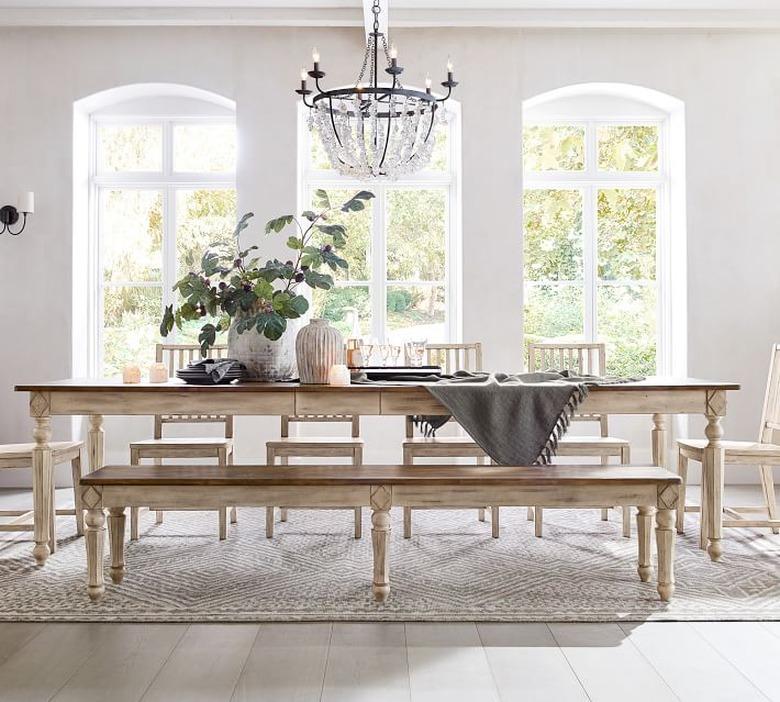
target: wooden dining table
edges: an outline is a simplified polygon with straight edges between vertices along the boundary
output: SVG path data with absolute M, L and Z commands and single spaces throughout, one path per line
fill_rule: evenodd
M 215 386 L 187 385 L 177 379 L 159 384 L 124 384 L 119 380 L 91 379 L 69 379 L 49 382 L 16 385 L 16 391 L 29 393 L 29 410 L 34 422 L 33 435 L 35 446 L 33 451 L 34 557 L 41 567 L 57 548 L 54 509 L 51 417 L 57 415 L 88 415 L 90 424 L 87 438 L 89 471 L 104 466 L 104 439 L 103 419 L 104 415 L 215 414 L 240 416 L 341 414 L 367 416 L 380 415 L 402 416 L 447 414 L 447 410 L 429 393 L 424 384 L 358 384 L 345 387 L 291 383 L 268 383 L 246 382 Z M 652 455 L 654 465 L 667 467 L 668 414 L 701 414 L 706 418 L 705 434 L 709 442 L 704 450 L 700 543 L 714 562 L 721 558 L 724 472 L 723 430 L 721 422 L 726 413 L 726 394 L 741 387 L 735 383 L 682 378 L 651 377 L 640 381 L 592 387 L 579 412 L 618 415 L 652 415 Z

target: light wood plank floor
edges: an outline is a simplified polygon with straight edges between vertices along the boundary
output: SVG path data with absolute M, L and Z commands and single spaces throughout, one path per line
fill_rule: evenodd
M 622 701 L 701 700 L 780 701 L 780 638 L 775 623 L 736 622 L 728 623 L 542 624 L 398 623 L 238 624 L 0 624 L 0 697 L 4 702 L 77 700 L 81 702 L 174 700 L 243 701 L 432 701 Z
M 0 699 L 4 702 L 63 700 L 128 702 L 139 700 L 288 702 L 325 701 L 349 702 L 518 701 L 626 701 L 701 700 L 780 701 L 780 622 L 571 624 L 371 623 L 323 623 L 308 624 L 0 624 Z M 11 495 L 0 493 L 0 504 Z M 64 490 L 57 499 L 68 500 Z

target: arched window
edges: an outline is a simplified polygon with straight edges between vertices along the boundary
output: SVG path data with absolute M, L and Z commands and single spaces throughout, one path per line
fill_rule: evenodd
M 89 224 L 87 247 L 91 264 L 89 374 L 115 376 L 129 361 L 143 366 L 153 361 L 154 345 L 159 339 L 159 325 L 163 306 L 174 302 L 173 284 L 190 270 L 198 268 L 203 249 L 214 241 L 230 240 L 236 219 L 236 131 L 234 103 L 203 91 L 174 86 L 130 86 L 93 100 L 88 113 L 88 196 Z M 179 332 L 168 340 L 190 343 L 197 339 L 196 325 Z
M 605 341 L 607 345 L 607 373 L 627 376 L 685 372 L 685 263 L 683 106 L 678 100 L 652 91 L 625 85 L 588 84 L 553 91 L 525 102 L 523 111 L 525 339 Z
M 459 170 L 460 147 L 459 106 L 449 100 L 447 122 L 439 128 L 429 169 L 395 181 L 366 183 L 343 177 L 331 168 L 323 147 L 307 127 L 303 109 L 300 114 L 299 149 L 302 210 L 310 207 L 315 189 L 328 190 L 331 202 L 338 202 L 356 190 L 369 189 L 376 195 L 364 211 L 342 215 L 342 222 L 348 225 L 349 236 L 345 256 L 350 264 L 349 272 L 336 276 L 336 286 L 330 291 L 315 290 L 313 296 L 313 314 L 327 318 L 347 336 L 359 335 L 374 338 L 381 343 L 415 340 L 434 342 L 455 341 L 460 337 L 459 283 L 460 279 Z

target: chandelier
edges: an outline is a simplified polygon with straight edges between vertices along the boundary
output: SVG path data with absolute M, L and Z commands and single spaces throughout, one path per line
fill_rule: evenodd
M 379 30 L 380 0 L 373 0 L 373 30 L 368 37 L 361 70 L 353 86 L 323 91 L 319 82 L 327 75 L 320 69 L 320 56 L 315 47 L 312 54 L 313 69 L 307 72 L 302 68 L 300 89 L 296 90 L 309 110 L 308 123 L 310 129 L 318 133 L 332 167 L 341 174 L 362 180 L 379 179 L 393 179 L 416 172 L 428 164 L 432 155 L 437 125 L 447 117 L 441 104 L 447 100 L 458 83 L 454 80 L 452 62 L 447 63 L 447 80 L 441 83 L 447 92 L 440 98 L 432 93 L 430 77 L 426 78 L 425 92 L 404 87 L 399 79 L 404 69 L 398 64 L 396 47 L 389 47 L 386 38 Z M 380 59 L 387 63 L 384 71 L 393 81 L 379 84 Z M 316 92 L 308 88 L 307 75 L 315 80 Z

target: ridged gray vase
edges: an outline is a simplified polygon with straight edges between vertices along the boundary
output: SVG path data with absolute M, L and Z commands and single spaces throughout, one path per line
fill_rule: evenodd
M 228 356 L 242 362 L 247 367 L 247 379 L 262 382 L 278 382 L 291 380 L 297 376 L 295 346 L 295 340 L 300 327 L 300 319 L 288 320 L 287 329 L 279 340 L 273 341 L 251 329 L 240 334 L 236 331 L 237 318 L 231 326 L 228 333 Z
M 299 331 L 296 341 L 296 353 L 299 376 L 301 384 L 327 384 L 329 380 L 329 373 L 331 366 L 344 363 L 344 341 L 342 336 L 326 319 L 314 318 L 309 323 Z

